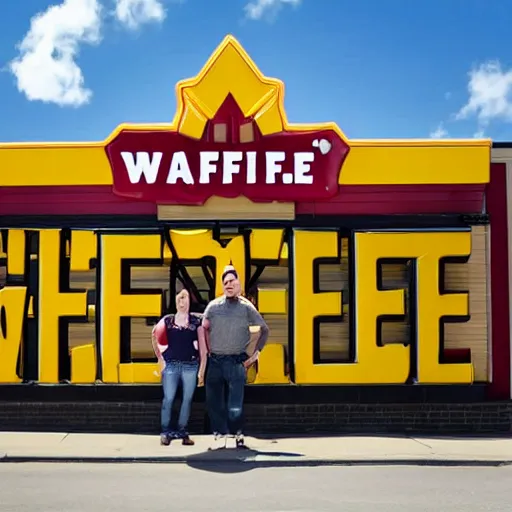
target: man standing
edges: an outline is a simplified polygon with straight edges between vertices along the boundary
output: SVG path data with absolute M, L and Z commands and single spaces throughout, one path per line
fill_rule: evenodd
M 269 332 L 268 326 L 261 315 L 250 301 L 240 296 L 240 284 L 237 272 L 232 265 L 224 268 L 222 276 L 224 295 L 210 302 L 203 315 L 203 325 L 205 329 L 210 353 L 205 382 L 207 407 L 214 436 L 214 440 L 211 449 L 226 448 L 227 436 L 236 438 L 236 448 L 245 448 L 243 433 L 243 403 L 247 368 L 255 363 L 268 338 Z M 253 355 L 249 357 L 246 351 L 250 341 L 250 326 L 260 326 L 260 334 Z

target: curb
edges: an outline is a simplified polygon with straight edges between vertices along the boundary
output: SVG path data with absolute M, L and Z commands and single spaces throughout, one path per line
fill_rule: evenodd
M 0 457 L 0 463 L 78 463 L 101 464 L 184 464 L 195 466 L 242 465 L 250 466 L 254 468 L 277 467 L 307 467 L 330 466 L 421 466 L 444 467 L 497 467 L 512 466 L 512 460 L 498 460 L 476 459 L 465 460 L 449 459 L 313 459 L 291 460 L 287 459 L 261 460 L 234 458 L 226 459 L 199 458 L 195 457 L 188 459 L 184 457 L 120 457 L 38 456 L 13 456 L 5 455 Z

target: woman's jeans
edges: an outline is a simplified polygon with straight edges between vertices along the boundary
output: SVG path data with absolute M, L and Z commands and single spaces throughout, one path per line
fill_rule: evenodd
M 198 366 L 198 362 L 185 362 L 173 361 L 167 363 L 162 373 L 162 381 L 164 396 L 162 403 L 161 416 L 161 433 L 178 437 L 183 437 L 187 435 L 187 426 L 190 415 L 193 396 L 197 385 Z M 182 387 L 182 400 L 180 412 L 178 420 L 178 431 L 174 432 L 170 430 L 172 408 L 176 393 L 181 381 Z

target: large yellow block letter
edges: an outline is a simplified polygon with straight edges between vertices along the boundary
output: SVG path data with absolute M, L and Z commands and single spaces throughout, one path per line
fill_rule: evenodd
M 285 372 L 285 351 L 283 345 L 272 342 L 272 327 L 270 333 L 271 338 L 259 358 L 257 366 L 258 370 L 254 378 L 253 384 L 278 384 L 289 383 L 289 379 Z M 256 229 L 251 232 L 250 239 L 250 247 L 251 263 L 260 262 L 279 264 L 279 260 L 282 250 L 284 239 L 284 229 Z M 288 308 L 288 293 L 286 288 L 258 288 L 258 309 L 261 314 L 286 315 Z M 248 383 L 252 372 L 252 367 L 248 372 Z
M 26 287 L 6 287 L 0 290 L 0 315 L 1 319 L 0 334 L 0 383 L 19 383 L 21 380 L 17 374 L 16 370 L 17 362 L 20 350 L 22 337 L 24 316 L 26 304 Z
M 137 293 L 127 294 L 129 286 L 129 272 L 123 269 L 123 260 L 136 260 L 138 265 L 143 264 L 143 260 L 150 260 L 154 264 L 162 264 L 162 237 L 158 234 L 132 235 L 128 234 L 101 235 L 101 298 L 100 335 L 102 366 L 102 380 L 106 383 L 119 383 L 119 373 L 121 338 L 121 318 L 126 317 L 157 317 L 161 315 L 162 301 L 162 293 L 148 294 Z M 148 339 L 148 347 L 152 341 Z
M 297 384 L 317 384 L 338 383 L 340 379 L 340 364 L 314 364 L 313 356 L 314 352 L 314 321 L 316 317 L 335 316 L 342 316 L 342 292 L 315 292 L 316 277 L 314 272 L 315 260 L 326 258 L 339 258 L 339 252 L 338 234 L 334 232 L 326 232 L 304 231 L 296 230 L 294 234 L 294 301 L 295 305 L 294 320 L 294 338 L 295 380 Z
M 401 344 L 395 344 L 377 345 L 378 333 L 378 319 L 384 317 L 405 315 L 405 290 L 378 290 L 378 259 L 388 257 L 387 252 L 392 246 L 392 242 L 381 238 L 375 238 L 375 233 L 355 233 L 354 238 L 355 264 L 354 268 L 355 292 L 355 324 L 356 364 L 352 366 L 351 378 L 354 383 L 393 384 L 404 384 L 408 377 L 410 369 L 410 348 Z M 383 248 L 383 241 L 387 242 Z
M 49 229 L 40 231 L 39 236 L 39 287 L 38 310 L 39 346 L 39 381 L 46 383 L 57 383 L 59 379 L 59 362 L 60 318 L 69 317 L 87 316 L 87 303 L 86 292 L 61 292 L 60 286 L 61 270 L 61 260 L 65 255 L 61 241 L 61 235 L 60 230 Z
M 418 383 L 441 384 L 470 384 L 473 380 L 473 367 L 472 363 L 462 364 L 441 364 L 441 326 L 444 318 L 453 317 L 466 317 L 469 313 L 469 299 L 467 293 L 441 293 L 440 270 L 441 260 L 448 257 L 467 258 L 471 252 L 471 232 L 467 232 L 363 233 L 356 233 L 356 291 L 357 297 L 356 326 L 358 349 L 374 338 L 376 322 L 379 316 L 402 314 L 403 308 L 403 290 L 380 291 L 376 289 L 377 285 L 376 274 L 377 260 L 391 258 L 413 260 L 416 268 L 415 276 L 417 292 L 415 307 L 411 313 L 416 315 L 416 338 L 418 349 Z M 396 345 L 387 345 L 384 350 L 378 348 L 372 349 L 371 355 L 382 368 L 394 365 L 405 375 L 404 361 L 405 353 L 404 348 Z M 381 355 L 386 351 L 388 355 Z

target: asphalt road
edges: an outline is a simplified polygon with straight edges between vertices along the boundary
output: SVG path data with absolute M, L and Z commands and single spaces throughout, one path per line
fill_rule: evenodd
M 0 510 L 7 512 L 126 512 L 157 511 L 196 512 L 202 511 L 229 512 L 429 512 L 453 512 L 510 511 L 512 500 L 512 467 L 490 468 L 414 467 L 339 467 L 242 469 L 241 465 L 232 466 L 192 468 L 186 465 L 166 464 L 13 464 L 2 463 L 0 467 Z

